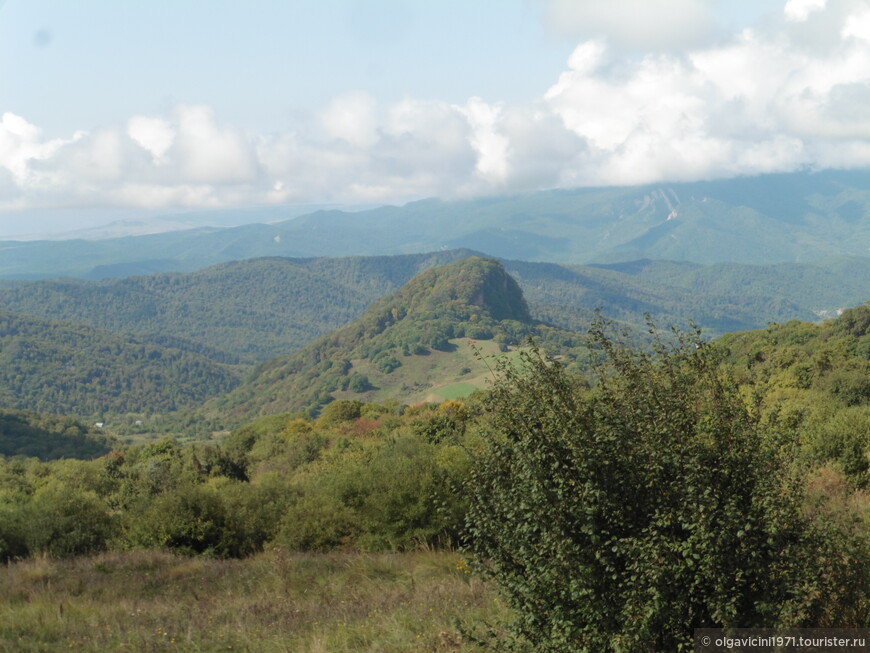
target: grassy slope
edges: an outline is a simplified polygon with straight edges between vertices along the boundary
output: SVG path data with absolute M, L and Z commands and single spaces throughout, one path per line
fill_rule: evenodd
M 364 393 L 341 391 L 333 393 L 337 399 L 356 399 L 368 402 L 383 402 L 392 398 L 408 404 L 426 401 L 439 402 L 445 399 L 464 397 L 479 389 L 485 388 L 492 377 L 492 369 L 487 359 L 500 355 L 498 344 L 492 341 L 475 340 L 468 338 L 459 338 L 449 340 L 454 349 L 450 352 L 433 350 L 429 354 L 402 357 L 402 366 L 387 375 L 381 372 L 368 360 L 354 359 L 349 373 L 358 372 L 367 376 L 375 388 Z M 509 356 L 516 356 L 516 350 L 512 347 Z
M 10 564 L 0 572 L 0 650 L 21 652 L 134 650 L 138 652 L 244 650 L 266 652 L 306 651 L 311 653 L 440 651 L 479 650 L 464 643 L 455 626 L 458 621 L 470 627 L 505 613 L 493 594 L 479 580 L 467 574 L 461 558 L 455 554 L 423 552 L 403 554 L 288 554 L 277 550 L 243 560 L 224 561 L 178 557 L 162 552 L 117 553 L 64 561 L 38 559 Z

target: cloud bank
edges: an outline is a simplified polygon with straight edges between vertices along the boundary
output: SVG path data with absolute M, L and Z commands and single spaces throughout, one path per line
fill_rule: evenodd
M 545 94 L 524 104 L 508 104 L 471 97 L 463 105 L 411 97 L 386 105 L 360 89 L 335 97 L 311 124 L 292 125 L 277 133 L 253 133 L 223 122 L 212 107 L 181 105 L 164 115 L 134 115 L 123 124 L 49 140 L 25 118 L 6 111 L 0 122 L 0 209 L 82 206 L 186 207 L 298 202 L 400 202 L 426 196 L 456 197 L 546 188 L 684 181 L 812 168 L 849 168 L 870 166 L 870 9 L 860 0 L 787 0 L 779 16 L 762 26 L 724 37 L 710 20 L 710 1 L 668 0 L 650 11 L 650 3 L 626 0 L 609 3 L 550 0 L 549 17 L 583 38 Z M 647 29 L 639 32 L 624 21 L 627 15 Z

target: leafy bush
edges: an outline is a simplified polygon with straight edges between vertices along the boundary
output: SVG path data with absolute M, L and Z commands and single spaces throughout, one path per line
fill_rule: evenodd
M 328 404 L 323 410 L 318 421 L 319 426 L 326 427 L 337 424 L 341 422 L 352 420 L 360 417 L 363 404 L 357 400 L 337 400 Z
M 223 541 L 226 514 L 219 496 L 212 488 L 194 486 L 180 488 L 167 492 L 152 500 L 143 512 L 131 511 L 126 514 L 125 534 L 128 541 L 135 546 L 146 548 L 169 548 L 188 555 L 196 553 L 214 555 L 226 553 Z
M 476 459 L 467 488 L 472 501 L 466 523 L 479 570 L 498 583 L 517 615 L 497 644 L 499 649 L 546 651 L 691 650 L 693 627 L 856 625 L 866 591 L 866 551 L 858 556 L 836 529 L 824 531 L 801 512 L 802 496 L 773 438 L 766 439 L 734 388 L 721 377 L 709 347 L 696 338 L 684 338 L 673 350 L 658 341 L 655 355 L 628 352 L 605 337 L 599 324 L 591 333 L 610 363 L 599 371 L 596 391 L 583 395 L 559 365 L 535 351 L 522 356 L 523 373 L 505 365 L 489 399 L 490 421 L 485 433 L 489 448 Z
M 36 492 L 32 500 L 26 506 L 20 532 L 30 554 L 43 554 L 59 558 L 88 554 L 104 550 L 116 531 L 116 526 L 103 502 L 94 493 L 81 491 L 51 483 Z M 20 540 L 16 543 L 13 539 L 13 544 L 20 546 Z

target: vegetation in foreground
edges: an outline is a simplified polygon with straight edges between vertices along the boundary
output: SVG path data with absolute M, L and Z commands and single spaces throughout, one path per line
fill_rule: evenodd
M 486 404 L 493 421 L 486 435 L 487 446 L 471 467 L 467 488 L 469 541 L 480 571 L 498 585 L 516 614 L 503 633 L 491 633 L 495 649 L 554 653 L 606 651 L 680 651 L 693 649 L 693 628 L 863 627 L 870 616 L 870 548 L 866 533 L 856 529 L 861 512 L 842 510 L 837 521 L 806 508 L 807 488 L 794 452 L 797 439 L 772 415 L 766 420 L 743 401 L 736 384 L 721 374 L 717 353 L 709 344 L 683 336 L 677 347 L 656 341 L 655 355 L 619 348 L 593 326 L 592 334 L 607 355 L 595 389 L 582 393 L 561 367 L 536 352 L 523 354 L 524 371 L 506 365 Z
M 235 569 L 234 582 L 257 584 L 241 571 L 283 551 L 324 552 L 323 562 L 340 551 L 407 551 L 462 543 L 477 554 L 476 567 L 496 583 L 507 605 L 487 636 L 498 650 L 593 651 L 679 649 L 694 625 L 868 625 L 868 482 L 870 306 L 862 306 L 821 327 L 794 323 L 710 345 L 691 339 L 674 349 L 660 342 L 654 355 L 633 352 L 601 337 L 597 344 L 611 361 L 592 389 L 551 360 L 526 356 L 523 375 L 506 370 L 488 396 L 413 407 L 340 400 L 327 405 L 316 421 L 299 414 L 272 415 L 235 430 L 221 446 L 181 447 L 168 441 L 120 450 L 91 461 L 6 459 L 0 467 L 0 558 L 38 558 L 8 566 L 6 583 L 15 581 L 15 570 L 62 569 L 52 587 L 62 584 L 90 559 L 55 564 L 51 559 L 110 551 L 97 560 L 149 559 L 141 550 L 167 549 L 201 557 L 167 563 L 166 568 Z M 9 631 L 49 628 L 45 613 L 28 622 L 26 595 L 8 589 L 6 603 L 25 607 L 2 622 Z M 154 583 L 135 587 L 119 576 L 116 585 L 133 587 L 131 598 L 166 591 L 172 577 L 153 570 Z M 313 594 L 332 595 L 312 576 Z M 85 596 L 91 584 L 82 582 L 70 592 Z M 224 599 L 233 591 L 222 587 L 209 596 Z M 223 565 L 213 558 L 247 558 Z M 189 606 L 202 599 L 191 591 Z M 482 612 L 473 622 L 491 621 Z M 58 600 L 58 614 L 70 608 Z
M 110 650 L 195 652 L 237 650 L 265 652 L 347 653 L 369 651 L 383 653 L 478 651 L 459 632 L 470 625 L 500 619 L 505 609 L 481 581 L 468 573 L 461 557 L 452 553 L 418 552 L 399 554 L 289 554 L 276 550 L 237 561 L 182 557 L 164 552 L 109 553 L 63 561 L 41 558 L 9 564 L 0 575 L 0 650 L 20 653 L 67 650 L 98 652 Z

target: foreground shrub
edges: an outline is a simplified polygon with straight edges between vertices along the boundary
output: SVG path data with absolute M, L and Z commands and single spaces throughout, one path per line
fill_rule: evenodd
M 592 335 L 610 363 L 599 371 L 597 389 L 583 396 L 558 364 L 533 351 L 522 356 L 522 373 L 506 365 L 491 395 L 487 450 L 477 457 L 467 488 L 472 501 L 466 523 L 479 570 L 498 583 L 517 616 L 502 633 L 492 632 L 497 648 L 542 651 L 690 650 L 695 627 L 861 626 L 866 593 L 866 552 L 860 539 L 831 525 L 826 528 L 803 514 L 800 484 L 790 475 L 782 441 L 764 435 L 731 384 L 721 378 L 709 348 L 695 336 L 672 348 L 658 342 L 655 355 L 630 352 L 614 344 L 596 327 Z

